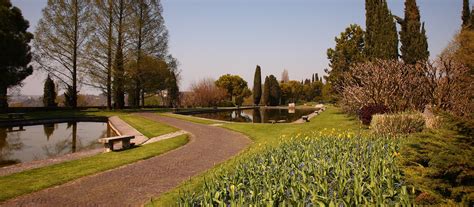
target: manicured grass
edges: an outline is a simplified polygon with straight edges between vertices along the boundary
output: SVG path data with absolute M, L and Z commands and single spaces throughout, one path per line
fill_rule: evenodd
M 159 113 L 159 115 L 169 117 L 175 118 L 183 120 L 188 121 L 195 123 L 207 125 L 222 123 L 223 122 L 209 120 L 207 119 L 198 118 L 196 117 L 183 115 L 170 113 Z
M 118 167 L 127 164 L 153 157 L 179 147 L 187 143 L 188 139 L 187 135 L 182 135 L 177 137 L 161 141 L 132 149 L 118 152 L 105 153 L 90 157 L 54 165 L 22 172 L 2 177 L 0 177 L 0 202 L 18 196 L 65 183 L 78 178 Z
M 170 111 L 170 109 L 163 108 L 137 109 L 112 110 L 103 110 L 91 108 L 87 110 L 53 110 L 47 111 L 25 112 L 25 119 L 43 119 L 60 118 L 83 117 L 87 117 L 104 116 L 108 117 L 116 115 L 122 115 L 127 114 L 133 112 L 145 111 L 166 112 Z M 8 113 L 0 113 L 0 121 L 9 120 L 7 114 Z
M 310 131 L 332 130 L 332 129 L 351 132 L 355 134 L 361 133 L 362 134 L 368 132 L 367 128 L 361 125 L 355 118 L 349 117 L 338 109 L 334 107 L 329 107 L 326 111 L 314 118 L 310 122 L 302 124 L 262 124 L 240 123 L 234 123 L 224 124 L 223 127 L 232 130 L 245 134 L 254 141 L 254 142 L 250 148 L 231 159 L 215 167 L 200 175 L 193 178 L 174 189 L 166 193 L 146 205 L 152 206 L 176 206 L 179 198 L 179 194 L 188 191 L 192 191 L 201 188 L 206 178 L 209 178 L 219 172 L 233 170 L 242 161 L 248 159 L 250 155 L 259 151 L 265 146 L 279 144 L 279 138 L 283 137 L 284 138 L 306 133 Z
M 178 131 L 179 129 L 173 127 L 162 123 L 156 122 L 140 116 L 133 115 L 129 114 L 131 115 L 121 115 L 120 118 L 125 121 L 129 124 L 134 128 L 143 133 L 146 137 L 151 138 L 170 133 Z

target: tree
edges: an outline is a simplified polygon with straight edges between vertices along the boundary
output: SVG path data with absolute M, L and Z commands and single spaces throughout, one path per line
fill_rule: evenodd
M 463 0 L 462 20 L 462 28 L 468 27 L 471 23 L 471 16 L 474 14 L 471 14 L 470 9 L 470 5 L 469 0 Z
M 281 91 L 281 103 L 284 104 L 290 103 L 294 103 L 298 102 L 303 94 L 303 85 L 298 81 L 294 81 L 292 80 L 287 83 L 283 83 L 280 85 Z
M 270 85 L 270 105 L 272 106 L 276 106 L 280 104 L 281 98 L 281 91 L 278 80 L 277 80 L 275 76 L 271 75 L 270 74 L 269 79 L 271 84 Z
M 124 67 L 125 63 L 124 54 L 124 49 L 125 23 L 125 19 L 128 14 L 128 9 L 125 0 L 119 0 L 114 13 L 115 13 L 117 21 L 116 28 L 117 36 L 117 40 L 115 52 L 115 60 L 114 65 L 113 78 L 114 108 L 120 109 L 124 108 L 125 104 L 125 87 L 124 89 L 125 81 Z
M 91 5 L 89 0 L 74 0 L 70 1 L 62 0 L 49 0 L 45 9 L 43 9 L 43 15 L 38 24 L 35 34 L 35 51 L 38 55 L 38 62 L 42 68 L 54 76 L 65 85 L 71 99 L 70 106 L 74 108 L 77 107 L 78 81 L 79 72 L 83 71 L 84 60 L 86 59 L 84 49 L 93 28 L 90 23 L 91 13 Z
M 254 77 L 253 94 L 253 100 L 255 105 L 259 105 L 261 100 L 262 95 L 262 91 L 261 74 L 261 69 L 259 65 L 257 65 L 256 68 Z
M 359 25 L 352 24 L 343 32 L 337 37 L 335 39 L 336 44 L 334 48 L 327 49 L 327 54 L 330 64 L 331 70 L 325 70 L 328 75 L 328 81 L 333 85 L 334 93 L 339 95 L 343 89 L 342 87 L 344 79 L 342 74 L 350 70 L 351 66 L 358 63 L 365 61 L 364 46 L 365 48 L 365 33 Z
M 281 82 L 283 83 L 287 83 L 289 80 L 289 75 L 287 70 L 285 68 L 283 72 L 282 71 Z
M 107 96 L 107 107 L 109 110 L 112 106 L 112 75 L 114 52 L 114 43 L 116 40 L 114 36 L 115 14 L 114 16 L 115 3 L 111 0 L 95 0 L 93 3 L 93 13 L 91 21 L 96 27 L 91 36 L 86 46 L 87 64 L 87 71 L 88 79 L 86 84 L 99 89 Z
M 399 23 L 401 24 L 400 38 L 401 46 L 400 50 L 401 52 L 401 57 L 405 63 L 414 64 L 419 61 L 424 61 L 428 60 L 429 56 L 428 46 L 425 28 L 424 27 L 424 22 L 422 25 L 420 22 L 420 13 L 417 5 L 415 0 L 405 0 L 405 15 L 404 19 L 397 18 Z
M 216 86 L 214 80 L 207 78 L 198 82 L 191 85 L 192 97 L 192 101 L 193 105 L 201 106 L 206 107 L 216 106 L 220 103 L 224 101 L 226 97 L 226 91 L 223 89 Z
M 56 87 L 54 82 L 51 78 L 49 74 L 46 79 L 44 84 L 43 103 L 45 107 L 56 107 L 57 105 L 57 103 L 55 102 L 57 94 L 56 93 Z
M 386 0 L 366 0 L 366 25 L 365 48 L 365 52 L 366 56 L 369 60 L 382 59 L 398 59 L 398 38 L 396 24 L 390 11 L 387 4 Z
M 9 0 L 2 0 L 0 3 L 0 109 L 8 108 L 7 94 L 8 88 L 21 84 L 22 81 L 33 72 L 33 67 L 29 64 L 32 58 L 29 43 L 33 39 L 33 35 L 27 31 L 30 23 L 24 19 L 21 12 L 17 7 L 13 7 Z
M 159 0 L 138 0 L 137 2 L 132 4 L 132 27 L 130 32 L 132 47 L 132 52 L 136 61 L 137 66 L 135 67 L 136 71 L 131 79 L 134 83 L 133 89 L 133 106 L 137 108 L 140 102 L 140 97 L 142 97 L 142 101 L 145 94 L 141 82 L 149 78 L 141 73 L 141 62 L 143 56 L 148 55 L 152 55 L 164 60 L 168 52 L 168 31 L 164 24 L 164 20 L 162 14 L 163 9 Z
M 221 87 L 219 88 L 225 89 L 230 100 L 235 102 L 234 98 L 240 96 L 249 95 L 247 96 L 251 95 L 247 93 L 246 89 L 248 89 L 247 82 L 240 77 L 241 76 L 227 74 L 222 76 L 215 82 L 216 86 Z
M 264 87 L 262 101 L 265 106 L 268 106 L 270 101 L 269 102 L 270 98 L 270 84 L 271 84 L 268 76 L 266 76 L 265 79 L 264 83 Z

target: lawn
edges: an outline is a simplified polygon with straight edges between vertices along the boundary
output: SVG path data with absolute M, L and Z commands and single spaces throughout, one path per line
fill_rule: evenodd
M 191 116 L 177 114 L 169 113 L 158 113 L 159 115 L 168 117 L 175 118 L 200 124 L 209 125 L 215 124 L 222 123 L 222 122 L 210 120 L 210 119 L 199 118 Z
M 366 133 L 367 129 L 360 124 L 355 118 L 348 116 L 335 107 L 329 107 L 326 111 L 314 118 L 310 122 L 302 124 L 262 124 L 240 123 L 226 123 L 222 127 L 242 133 L 246 135 L 254 141 L 251 147 L 233 158 L 215 167 L 200 175 L 193 178 L 174 189 L 153 200 L 147 205 L 154 206 L 174 206 L 180 198 L 180 193 L 190 191 L 194 191 L 201 188 L 204 184 L 206 179 L 213 177 L 214 175 L 225 171 L 234 169 L 239 163 L 248 159 L 254 154 L 259 153 L 267 146 L 279 145 L 280 137 L 284 139 L 311 131 L 333 130 L 341 130 L 353 133 L 353 134 Z
M 2 201 L 18 196 L 65 183 L 69 181 L 77 179 L 81 177 L 98 173 L 124 165 L 156 156 L 179 147 L 187 143 L 188 139 L 187 135 L 182 135 L 174 138 L 164 140 L 132 149 L 123 151 L 115 152 L 105 153 L 90 157 L 54 165 L 22 172 L 6 176 L 0 177 L 0 201 Z
M 126 121 L 129 124 L 134 128 L 143 133 L 146 137 L 151 138 L 170 133 L 180 130 L 176 128 L 165 124 L 153 121 L 143 117 L 130 114 L 128 115 L 123 115 L 119 116 L 122 120 Z
M 124 151 L 105 153 L 85 158 L 21 172 L 1 177 L 0 178 L 0 201 L 2 201 L 22 195 L 65 183 L 69 181 L 77 179 L 81 177 L 94 174 L 124 165 L 156 156 L 182 146 L 188 142 L 188 135 L 182 135 L 180 136 Z M 168 133 L 178 129 L 134 115 L 125 115 L 125 113 L 109 112 L 88 112 L 88 115 L 106 116 L 115 115 L 121 115 L 125 121 L 134 126 L 141 126 L 136 128 L 146 136 L 153 137 Z M 68 118 L 71 114 L 63 116 Z M 40 116 L 38 112 L 35 117 Z M 56 116 L 61 116 L 59 112 Z

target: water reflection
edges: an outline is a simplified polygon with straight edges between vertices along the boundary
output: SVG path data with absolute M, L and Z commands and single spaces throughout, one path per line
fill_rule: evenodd
M 0 127 L 0 166 L 14 164 L 20 162 L 26 162 L 34 160 L 43 159 L 90 149 L 100 148 L 103 146 L 97 142 L 97 139 L 103 137 L 116 136 L 108 123 L 88 122 L 71 122 L 65 123 L 48 124 L 24 127 L 20 130 L 15 128 L 4 128 Z
M 314 112 L 314 109 L 286 109 L 264 108 L 254 109 L 238 110 L 217 112 L 197 114 L 193 115 L 199 117 L 227 121 L 240 122 L 261 123 L 282 122 L 286 123 L 290 123 L 299 119 L 303 116 Z

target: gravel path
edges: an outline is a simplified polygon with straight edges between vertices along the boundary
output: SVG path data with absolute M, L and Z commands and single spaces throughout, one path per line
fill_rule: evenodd
M 1 204 L 7 206 L 141 206 L 151 198 L 159 195 L 171 189 L 186 180 L 235 155 L 248 146 L 251 142 L 248 138 L 241 134 L 217 127 L 198 124 L 169 117 L 158 116 L 152 113 L 140 113 L 138 114 L 155 121 L 160 121 L 190 133 L 190 142 L 184 146 L 159 156 L 94 175 L 85 177 L 62 185 L 19 197 Z

